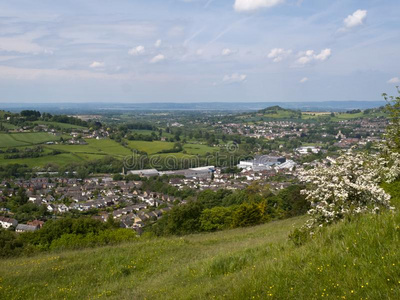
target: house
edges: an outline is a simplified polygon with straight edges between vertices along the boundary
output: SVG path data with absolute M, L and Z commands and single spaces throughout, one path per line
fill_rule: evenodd
M 57 208 L 58 212 L 63 213 L 65 213 L 69 211 L 69 209 L 65 204 L 61 204 L 57 206 Z
M 39 229 L 39 228 L 40 227 L 31 225 L 23 224 L 18 224 L 16 228 L 16 232 L 20 233 L 25 232 L 33 232 Z
M 27 222 L 27 225 L 35 226 L 39 227 L 39 229 L 43 227 L 44 223 L 44 221 L 36 220 L 32 220 L 34 221 Z
M 296 149 L 296 150 L 299 154 L 304 155 L 312 153 L 316 154 L 320 152 L 320 149 L 313 146 L 303 146 L 301 147 Z
M 7 229 L 11 227 L 11 226 L 16 227 L 18 225 L 18 221 L 14 219 L 0 216 L 0 223 L 1 227 Z

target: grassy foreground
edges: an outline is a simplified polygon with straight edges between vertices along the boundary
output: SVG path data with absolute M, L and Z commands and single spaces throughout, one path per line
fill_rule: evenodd
M 290 219 L 250 228 L 231 230 L 217 233 L 154 239 L 142 239 L 137 242 L 118 246 L 47 254 L 28 258 L 11 259 L 0 261 L 0 299 L 95 299 L 99 298 L 120 299 L 208 299 L 212 298 L 243 299 L 265 298 L 278 299 L 400 299 L 400 215 L 388 213 L 380 216 L 364 216 L 349 223 L 343 223 L 330 227 L 303 246 L 297 247 L 288 242 L 287 236 L 290 231 L 304 222 L 305 217 Z

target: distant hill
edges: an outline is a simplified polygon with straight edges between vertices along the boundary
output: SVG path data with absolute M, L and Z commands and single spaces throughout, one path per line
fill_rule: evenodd
M 298 110 L 286 109 L 279 106 L 271 106 L 264 109 L 258 111 L 258 114 L 264 115 L 264 116 L 272 118 L 280 118 L 285 119 L 283 118 L 297 119 L 301 119 L 302 115 L 300 110 Z

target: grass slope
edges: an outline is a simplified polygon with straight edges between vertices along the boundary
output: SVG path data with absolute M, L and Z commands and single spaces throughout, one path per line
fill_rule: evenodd
M 91 154 L 102 155 L 118 156 L 122 157 L 131 154 L 131 151 L 113 140 L 109 139 L 102 139 L 98 140 L 94 139 L 88 139 L 85 141 L 89 144 L 85 145 L 54 145 L 48 146 L 48 148 L 73 153 Z
M 135 149 L 139 151 L 143 151 L 149 154 L 154 154 L 159 152 L 163 150 L 168 150 L 173 148 L 174 144 L 174 143 L 170 142 L 156 141 L 150 141 L 152 142 L 146 141 L 128 141 L 128 145 L 130 148 Z
M 50 141 L 55 141 L 60 139 L 60 137 L 55 136 L 48 133 L 42 132 L 36 133 L 20 133 L 6 134 L 4 133 L 0 134 L 0 148 L 14 147 L 32 145 L 41 144 Z
M 400 254 L 398 247 L 400 240 L 400 214 L 385 213 L 379 216 L 364 216 L 349 223 L 340 223 L 325 230 L 303 246 L 297 248 L 288 242 L 287 236 L 290 231 L 304 222 L 305 217 L 294 218 L 250 228 L 230 230 L 217 233 L 155 239 L 142 239 L 135 243 L 112 247 L 49 254 L 27 258 L 5 260 L 0 262 L 0 299 L 73 299 L 77 298 L 142 299 L 208 299 L 212 298 L 239 299 L 321 299 L 400 299 Z
M 44 121 L 35 121 L 34 123 L 38 125 L 56 126 L 63 129 L 88 129 L 85 127 L 81 126 L 72 124 L 56 122 Z

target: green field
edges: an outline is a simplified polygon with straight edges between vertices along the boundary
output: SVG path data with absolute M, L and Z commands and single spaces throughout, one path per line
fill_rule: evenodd
M 56 126 L 62 129 L 87 129 L 87 128 L 82 126 L 70 124 L 57 122 L 38 121 L 37 121 L 33 122 L 38 125 L 39 125 Z
M 62 154 L 54 155 L 47 155 L 42 157 L 34 158 L 8 159 L 4 159 L 4 154 L 0 154 L 0 165 L 15 164 L 25 164 L 31 167 L 42 167 L 48 164 L 57 164 L 63 166 L 73 162 L 81 162 L 103 158 L 107 155 L 120 159 L 131 154 L 130 150 L 122 146 L 118 143 L 112 140 L 108 139 L 94 140 L 96 139 L 88 139 L 87 141 L 88 145 L 44 145 L 45 149 L 44 153 L 48 153 L 52 150 L 58 150 L 63 152 Z M 33 145 L 27 143 L 30 137 L 35 142 L 47 140 L 48 136 L 58 139 L 61 137 L 56 137 L 46 133 L 24 133 L 20 134 L 0 134 L 1 145 L 8 145 L 3 147 L 17 147 L 22 148 Z
M 1 122 L 2 126 L 7 129 L 14 129 L 18 128 L 18 127 L 12 124 L 4 122 Z
M 196 144 L 185 144 L 183 147 L 187 154 L 194 155 L 204 155 L 207 153 L 212 153 L 219 150 L 217 149 L 219 148 L 214 148 L 206 145 Z
M 143 151 L 149 154 L 154 154 L 159 152 L 163 150 L 168 150 L 173 148 L 174 144 L 174 143 L 171 142 L 155 141 L 150 142 L 146 141 L 128 141 L 128 145 L 130 148 L 135 149 L 139 151 Z
M 33 145 L 40 144 L 50 141 L 55 141 L 60 139 L 60 136 L 55 136 L 51 134 L 42 132 L 36 133 L 14 133 L 10 134 L 0 133 L 0 148 L 4 148 L 13 147 Z
M 82 154 L 87 154 L 108 155 L 118 157 L 122 157 L 131 154 L 131 151 L 118 143 L 110 139 L 102 139 L 98 140 L 94 139 L 87 139 L 86 141 L 89 145 L 51 145 L 47 147 L 50 149 L 54 149 L 59 150 L 64 152 L 68 152 L 77 154 L 81 153 Z
M 3 159 L 3 156 L 0 156 L 0 165 L 15 164 L 25 164 L 30 167 L 43 167 L 49 164 L 56 164 L 62 166 L 66 165 L 73 162 L 77 162 L 84 161 L 84 158 L 79 156 L 80 155 L 75 155 L 71 153 L 65 153 L 56 155 L 51 155 L 35 158 L 29 158 L 7 159 Z
M 31 167 L 35 166 L 40 167 L 44 166 L 48 163 L 53 163 L 61 165 L 65 165 L 72 162 L 77 162 L 98 159 L 108 155 L 122 160 L 125 156 L 133 154 L 129 148 L 140 151 L 144 151 L 151 155 L 157 154 L 161 157 L 172 156 L 179 158 L 188 158 L 198 155 L 204 156 L 207 152 L 211 153 L 219 149 L 210 147 L 206 145 L 196 144 L 184 144 L 184 150 L 186 153 L 181 152 L 177 153 L 168 153 L 156 154 L 164 150 L 172 149 L 175 143 L 169 142 L 155 141 L 151 142 L 143 141 L 128 141 L 129 149 L 110 139 L 86 139 L 87 145 L 70 145 L 66 144 L 48 145 L 44 145 L 46 151 L 58 150 L 64 153 L 54 156 L 49 155 L 37 158 L 9 159 L 3 159 L 4 154 L 0 156 L 0 165 L 12 164 L 14 163 L 25 164 Z M 59 138 L 46 133 L 23 133 L 21 134 L 0 134 L 1 147 L 7 148 L 10 147 L 22 147 L 32 146 L 32 143 L 37 143 L 50 140 L 49 138 Z

